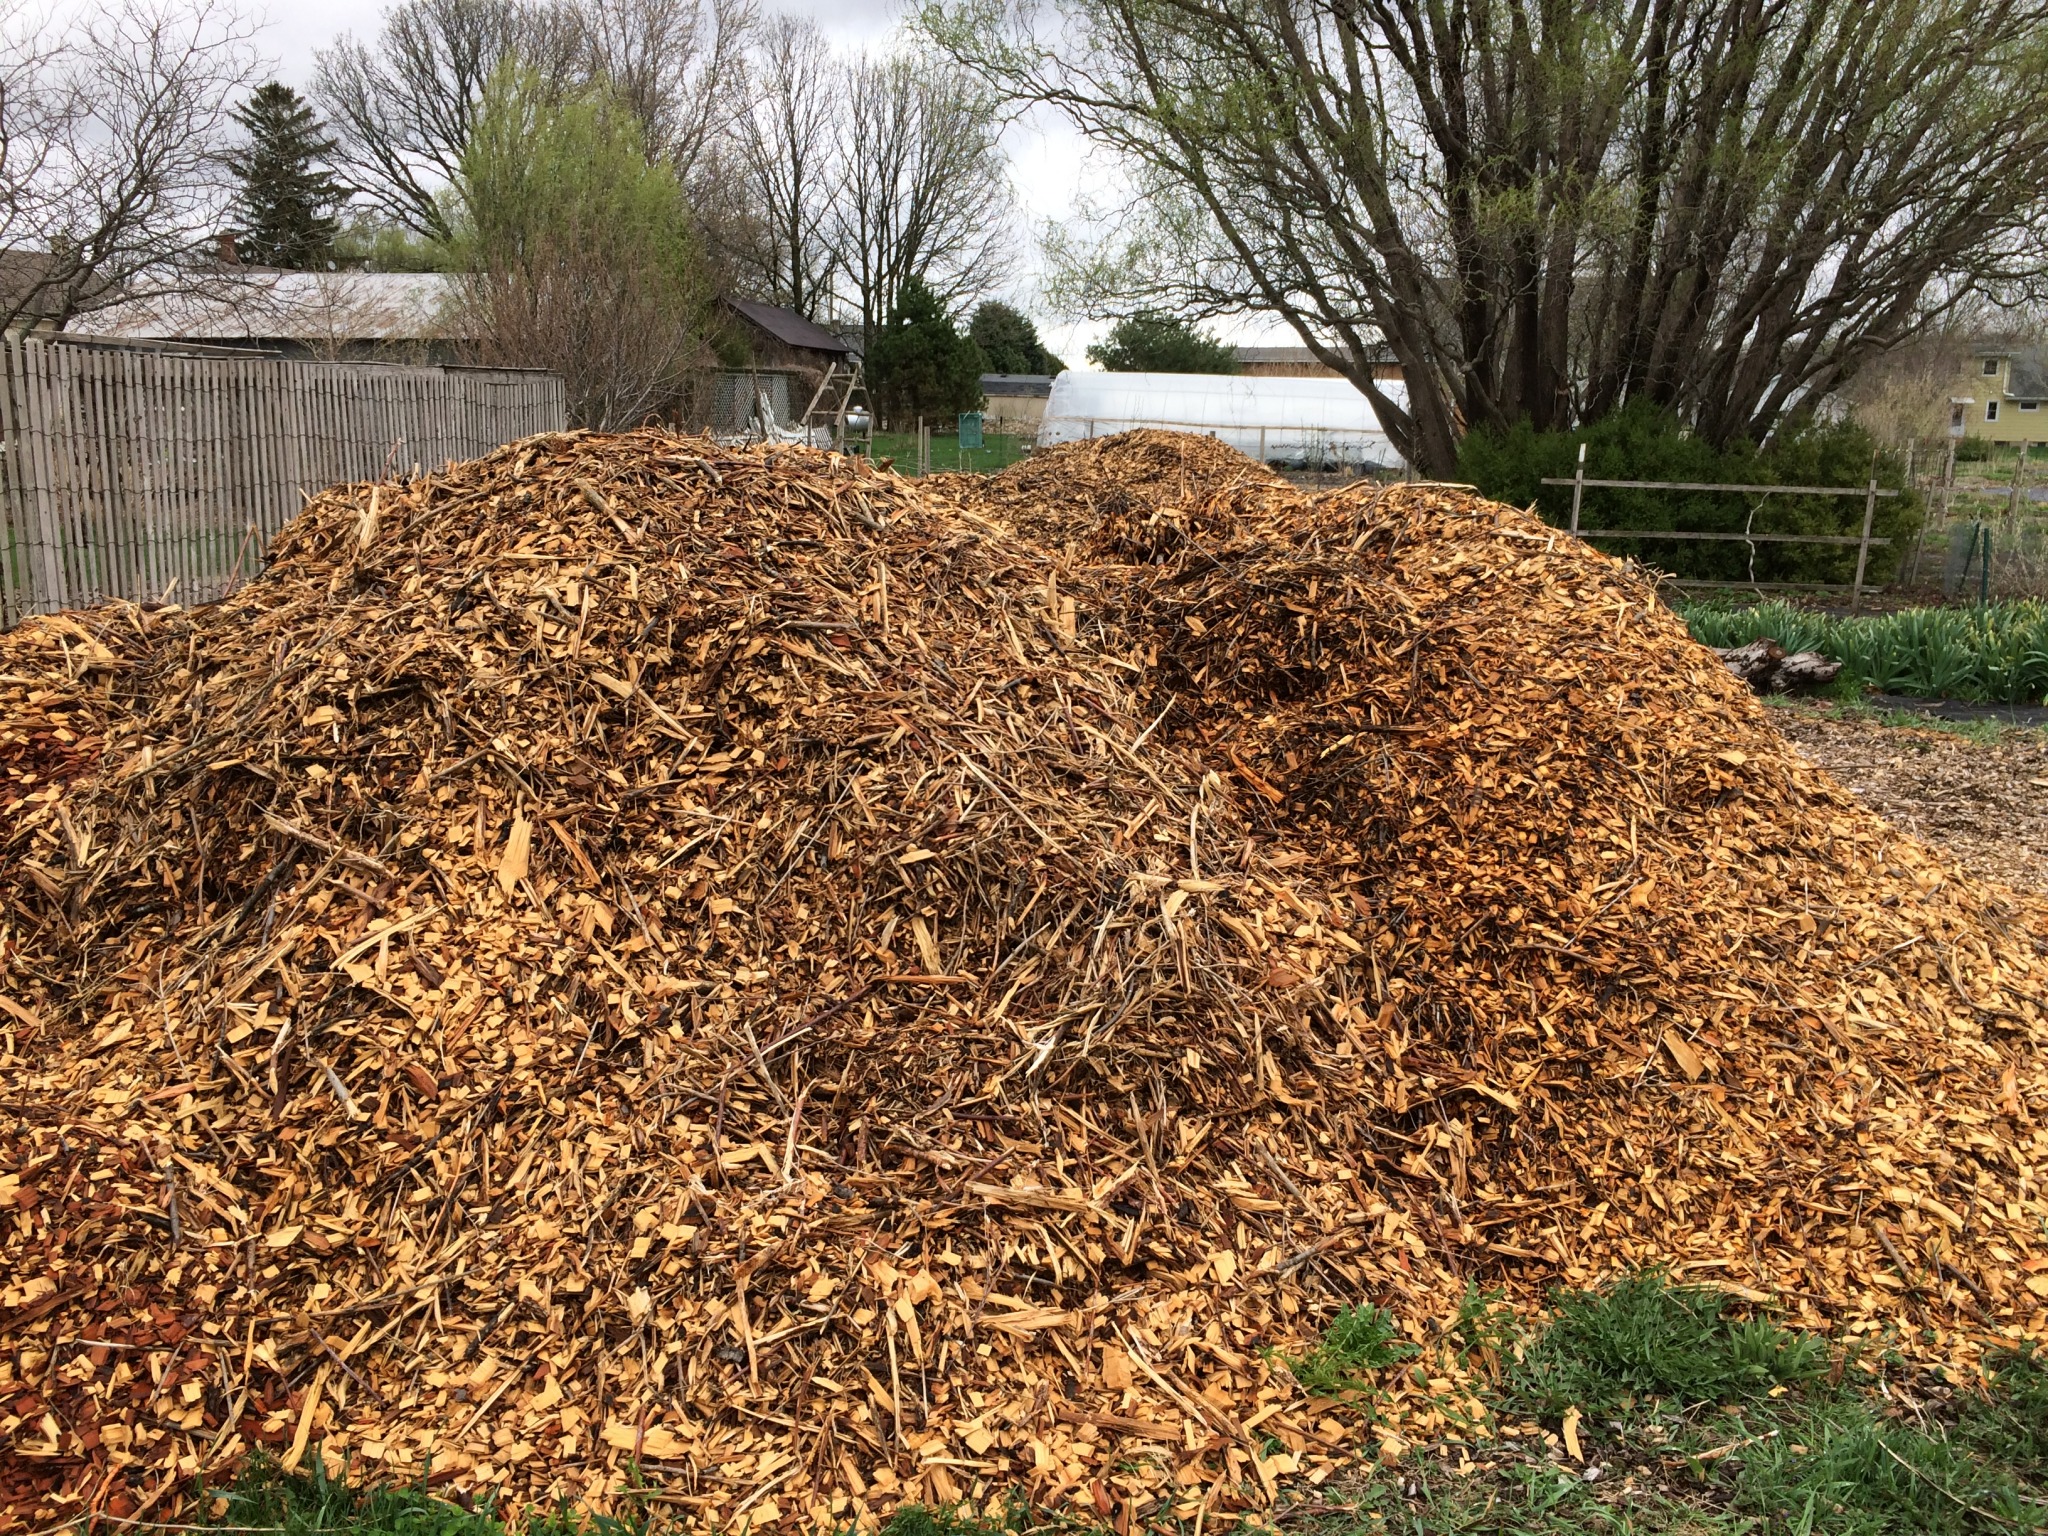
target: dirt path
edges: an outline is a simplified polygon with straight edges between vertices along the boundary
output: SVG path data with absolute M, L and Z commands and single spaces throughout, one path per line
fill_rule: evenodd
M 1786 736 L 1868 804 L 1895 823 L 1945 851 L 1974 874 L 2041 891 L 2048 891 L 2048 733 L 2013 732 L 1997 743 L 1984 743 L 1951 733 L 1897 728 L 1869 722 L 1806 717 L 1789 710 L 1773 712 Z

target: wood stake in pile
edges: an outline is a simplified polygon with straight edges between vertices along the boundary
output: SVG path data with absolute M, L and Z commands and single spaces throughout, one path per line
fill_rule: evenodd
M 1221 1517 L 1352 1454 L 1357 1416 L 1300 1394 L 1270 1351 L 1300 1350 L 1344 1303 L 1385 1304 L 1418 1336 L 1480 1284 L 1521 1302 L 1649 1262 L 1944 1361 L 2042 1331 L 2041 908 L 1964 878 L 1866 813 L 1782 743 L 1754 701 L 1621 567 L 1510 509 L 1428 486 L 1302 496 L 1216 444 L 1143 433 L 1048 453 L 991 482 L 907 482 L 842 458 L 645 434 L 540 438 L 430 478 L 330 491 L 284 533 L 266 575 L 220 606 L 60 615 L 0 635 L 0 956 L 4 956 L 0 1492 L 20 1523 L 176 1510 L 181 1489 L 254 1448 L 501 1499 L 606 1504 L 635 1461 L 683 1512 L 765 1529 L 1022 1489 L 1046 1503 Z

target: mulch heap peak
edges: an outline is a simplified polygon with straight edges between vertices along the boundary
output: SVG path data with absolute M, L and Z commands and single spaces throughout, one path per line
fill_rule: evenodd
M 1946 1363 L 2043 1330 L 2042 907 L 1955 874 L 1812 769 L 1636 574 L 1512 509 L 1432 485 L 1301 493 L 1210 441 L 1140 433 L 1050 451 L 993 480 L 907 481 L 850 459 L 645 433 L 537 438 L 431 477 L 330 490 L 279 536 L 263 577 L 207 609 L 115 607 L 30 621 L 0 637 L 0 955 L 4 955 L 0 1496 L 21 1525 L 88 1513 L 164 1519 L 196 1477 L 251 1449 L 527 1504 L 607 1504 L 639 1464 L 661 1502 L 722 1527 L 869 1522 L 900 1502 L 1029 1496 L 1127 1516 L 1252 1508 L 1371 1442 L 1355 1409 L 1304 1395 L 1285 1367 L 1347 1303 L 1381 1304 L 1419 1338 L 1482 1286 L 1524 1303 L 1648 1263 Z M 1442 1429 L 1427 1390 L 1400 1385 L 1370 1434 Z

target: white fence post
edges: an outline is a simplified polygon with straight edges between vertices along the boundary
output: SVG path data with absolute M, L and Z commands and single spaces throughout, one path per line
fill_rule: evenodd
M 1584 483 L 1584 471 L 1587 445 L 1582 441 L 1578 446 L 1570 524 L 1570 532 L 1575 537 L 1579 535 L 1581 506 Z

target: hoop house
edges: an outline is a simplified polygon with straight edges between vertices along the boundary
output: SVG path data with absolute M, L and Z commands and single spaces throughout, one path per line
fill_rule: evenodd
M 1067 370 L 1054 379 L 1037 441 L 1042 445 L 1081 440 L 1136 428 L 1160 428 L 1211 436 L 1255 458 L 1280 467 L 1400 469 L 1403 464 L 1365 397 L 1346 379 L 1157 373 L 1116 373 Z M 1405 403 L 1405 386 L 1397 381 L 1381 385 L 1390 396 Z

